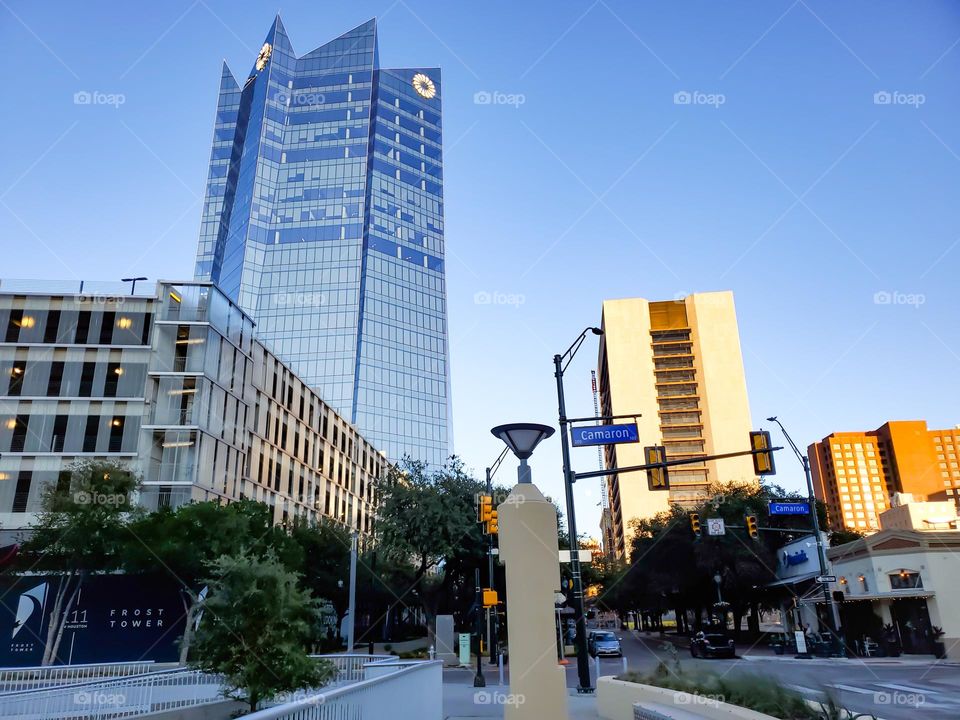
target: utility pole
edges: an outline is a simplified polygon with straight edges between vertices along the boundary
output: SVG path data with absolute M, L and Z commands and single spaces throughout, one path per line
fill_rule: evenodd
M 351 537 L 350 573 L 349 596 L 349 617 L 347 625 L 347 652 L 352 654 L 354 645 L 355 635 L 356 582 L 357 576 L 357 555 L 358 535 L 357 531 L 352 531 Z

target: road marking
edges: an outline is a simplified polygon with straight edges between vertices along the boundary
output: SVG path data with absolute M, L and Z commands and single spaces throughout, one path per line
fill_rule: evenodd
M 818 696 L 823 694 L 823 690 L 817 690 L 803 686 L 794 684 L 787 684 L 786 686 L 791 689 L 801 694 L 808 695 L 818 695 Z
M 845 691 L 860 694 L 869 695 L 873 695 L 876 693 L 874 691 L 852 686 L 841 684 L 831 684 L 830 687 Z
M 934 689 L 913 687 L 891 683 L 873 683 L 881 687 L 882 687 L 914 694 L 929 694 L 938 693 L 939 691 Z

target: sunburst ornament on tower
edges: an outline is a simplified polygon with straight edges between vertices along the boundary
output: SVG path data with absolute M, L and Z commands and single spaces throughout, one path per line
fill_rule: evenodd
M 270 43 L 264 43 L 258 55 L 255 65 L 255 67 L 258 72 L 263 70 L 270 58 L 272 53 L 272 47 Z
M 422 97 L 426 99 L 432 99 L 436 94 L 436 87 L 434 82 L 425 74 L 421 73 L 416 73 L 412 79 L 412 85 L 416 92 Z

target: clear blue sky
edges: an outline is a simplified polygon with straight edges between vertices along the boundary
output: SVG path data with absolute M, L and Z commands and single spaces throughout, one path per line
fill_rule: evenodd
M 501 421 L 557 422 L 550 356 L 566 347 L 585 325 L 598 323 L 603 298 L 637 296 L 665 300 L 690 291 L 734 290 L 754 423 L 777 413 L 802 445 L 836 430 L 874 428 L 888 419 L 922 418 L 941 428 L 959 423 L 960 334 L 956 277 L 960 260 L 960 4 L 946 0 L 917 3 L 760 0 L 749 2 L 428 2 L 286 2 L 280 10 L 294 46 L 301 54 L 376 15 L 383 66 L 442 66 L 444 95 L 446 238 L 456 451 L 479 472 L 500 450 L 487 429 Z M 191 277 L 222 58 L 240 75 L 247 72 L 278 8 L 263 3 L 208 0 L 147 3 L 0 1 L 0 43 L 5 55 L 0 211 L 3 277 L 114 279 L 133 273 L 166 278 Z M 592 413 L 589 376 L 597 346 L 588 342 L 567 375 L 571 414 Z M 535 479 L 560 498 L 559 445 L 554 437 L 533 458 Z M 597 535 L 599 488 L 593 480 L 577 485 L 581 529 Z M 123 95 L 123 105 L 73 103 L 80 91 Z M 799 466 L 783 454 L 777 481 L 800 488 Z M 522 104 L 476 103 L 482 92 L 522 96 Z M 595 469 L 595 451 L 575 451 L 576 468 Z M 485 292 L 514 304 L 477 304 L 475 294 Z M 677 92 L 691 93 L 694 103 L 675 104 Z

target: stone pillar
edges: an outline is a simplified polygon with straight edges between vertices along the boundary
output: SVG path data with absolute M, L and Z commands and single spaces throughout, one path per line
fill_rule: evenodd
M 564 670 L 557 662 L 557 642 L 554 607 L 555 594 L 560 588 L 560 580 L 556 509 L 532 483 L 525 482 L 516 485 L 505 502 L 498 506 L 500 558 L 506 565 L 506 589 L 511 703 L 505 707 L 504 720 L 564 720 L 568 717 L 566 680 Z

